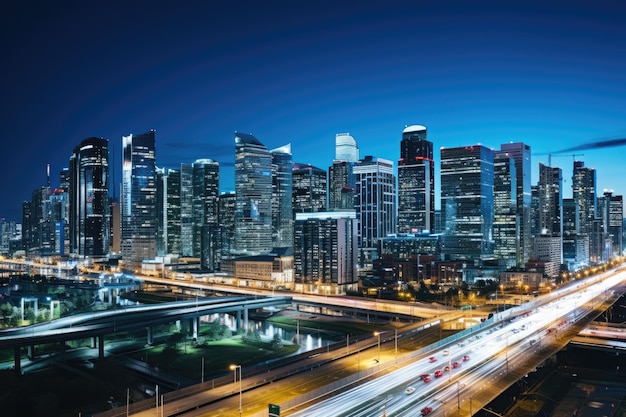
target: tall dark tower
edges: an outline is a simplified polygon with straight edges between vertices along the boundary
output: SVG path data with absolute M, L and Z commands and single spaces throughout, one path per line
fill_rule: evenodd
M 69 195 L 70 249 L 71 253 L 81 256 L 103 256 L 108 253 L 110 242 L 109 168 L 109 152 L 108 139 L 92 137 L 82 141 L 74 150 L 69 163 Z
M 435 206 L 434 189 L 434 176 L 433 143 L 427 140 L 427 128 L 420 125 L 410 125 L 403 130 L 400 151 L 400 158 L 398 162 L 398 220 L 397 233 L 409 233 L 434 232 L 434 210 Z

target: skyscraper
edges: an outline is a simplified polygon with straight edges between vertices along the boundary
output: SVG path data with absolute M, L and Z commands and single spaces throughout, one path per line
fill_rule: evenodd
M 533 253 L 538 260 L 552 263 L 550 269 L 552 274 L 558 272 L 560 266 L 563 262 L 563 208 L 562 185 L 562 172 L 560 168 L 546 166 L 539 162 L 539 179 L 537 185 L 537 209 L 538 233 L 534 239 L 534 244 Z
M 268 254 L 272 248 L 272 218 L 271 209 L 272 183 L 271 154 L 263 144 L 252 135 L 235 132 L 235 180 L 236 196 L 235 219 L 235 243 L 239 252 L 243 254 Z
M 601 219 L 602 227 L 605 237 L 611 244 L 605 244 L 602 256 L 602 261 L 605 262 L 616 256 L 621 256 L 623 243 L 622 238 L 623 228 L 622 224 L 623 214 L 623 199 L 621 195 L 614 195 L 612 190 L 605 190 L 602 196 L 598 197 L 598 217 Z
M 291 143 L 284 146 L 271 150 L 272 162 L 272 237 L 273 247 L 293 247 L 293 222 L 292 193 L 293 181 L 292 177 L 293 163 L 291 149 Z
M 180 185 L 181 175 L 180 170 L 164 168 L 157 170 L 157 210 L 159 222 L 158 223 L 158 234 L 157 253 L 162 256 L 169 254 L 181 254 L 181 189 Z
M 354 210 L 354 194 L 355 180 L 353 170 L 355 163 L 343 160 L 335 160 L 329 168 L 328 175 L 328 211 L 345 210 Z
M 583 262 L 588 262 L 592 259 L 599 258 L 600 254 L 591 252 L 591 239 L 594 229 L 593 225 L 596 214 L 596 171 L 591 168 L 585 167 L 583 161 L 574 161 L 572 186 L 573 188 L 573 198 L 575 202 L 577 210 L 577 234 L 578 238 L 588 240 L 588 252 L 589 259 L 579 260 Z
M 517 265 L 517 255 L 519 246 L 519 220 L 517 210 L 517 194 L 515 160 L 509 156 L 501 153 L 497 153 L 494 158 L 494 222 L 493 226 L 494 246 L 494 256 L 507 268 L 513 267 Z
M 355 163 L 359 160 L 359 150 L 355 139 L 348 133 L 340 133 L 336 134 L 335 145 L 335 161 L 345 161 Z
M 394 233 L 396 229 L 396 178 L 393 172 L 393 161 L 371 156 L 366 156 L 357 163 L 354 168 L 355 180 L 355 208 L 359 225 L 359 262 L 361 266 L 370 265 L 377 257 L 378 239 Z
M 434 188 L 434 176 L 433 143 L 427 140 L 427 128 L 420 125 L 412 125 L 403 129 L 398 166 L 398 233 L 409 233 L 434 232 L 434 209 L 435 205 Z
M 122 224 L 121 249 L 124 262 L 138 263 L 145 259 L 153 259 L 156 255 L 157 225 L 156 194 L 155 131 L 151 130 L 143 134 L 123 136 L 122 199 Z
M 306 213 L 326 211 L 326 200 L 327 176 L 326 171 L 309 164 L 299 163 L 294 163 L 292 174 L 292 207 L 295 218 L 295 213 Z
M 192 252 L 194 257 L 202 257 L 202 243 L 203 239 L 208 241 L 204 233 L 211 229 L 207 229 L 205 225 L 216 225 L 218 220 L 218 208 L 219 186 L 220 177 L 219 174 L 219 163 L 210 159 L 198 159 L 192 165 L 192 203 L 193 245 Z
M 531 150 L 530 146 L 520 142 L 503 144 L 498 154 L 503 153 L 513 158 L 515 162 L 516 182 L 516 191 L 517 211 L 519 226 L 519 249 L 517 253 L 517 265 L 522 267 L 529 258 L 531 252 L 532 242 L 531 219 Z
M 349 290 L 355 291 L 358 279 L 357 268 L 357 224 L 355 212 L 339 212 L 296 213 L 294 237 L 294 267 L 296 286 L 302 286 L 301 291 L 316 292 L 320 294 L 342 294 Z
M 442 252 L 449 260 L 464 260 L 473 261 L 473 265 L 479 265 L 481 260 L 491 257 L 493 252 L 492 241 L 494 206 L 493 192 L 494 182 L 494 151 L 481 145 L 441 149 L 441 202 L 442 214 L 445 225 L 443 240 Z
M 79 256 L 100 257 L 108 253 L 110 242 L 110 223 L 109 178 L 109 140 L 102 138 L 92 137 L 82 141 L 74 150 L 69 162 L 69 189 L 70 249 L 72 253 Z

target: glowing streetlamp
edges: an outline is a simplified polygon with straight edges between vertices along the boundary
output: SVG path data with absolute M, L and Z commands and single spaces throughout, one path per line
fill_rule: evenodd
M 377 336 L 378 340 L 377 360 L 378 363 L 380 360 L 380 335 L 381 333 L 377 331 L 377 332 L 374 333 L 375 336 Z
M 242 416 L 242 370 L 241 365 L 236 365 L 232 364 L 234 365 L 230 365 L 230 369 L 234 371 L 234 378 L 236 382 L 237 376 L 237 369 L 239 369 L 239 413 L 240 417 Z

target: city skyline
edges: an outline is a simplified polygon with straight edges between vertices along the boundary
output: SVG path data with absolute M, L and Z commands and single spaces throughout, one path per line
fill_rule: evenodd
M 5 84 L 0 132 L 6 150 L 0 156 L 4 178 L 0 217 L 21 221 L 21 203 L 31 198 L 33 191 L 46 184 L 46 165 L 50 163 L 52 185 L 58 184 L 58 172 L 67 166 L 74 147 L 91 136 L 108 138 L 112 149 L 113 183 L 120 184 L 122 136 L 156 130 L 156 162 L 159 167 L 173 168 L 205 157 L 221 162 L 221 189 L 234 191 L 235 131 L 252 134 L 269 149 L 292 143 L 294 163 L 308 163 L 325 170 L 333 163 L 335 134 L 348 131 L 357 141 L 361 158 L 368 155 L 393 161 L 396 170 L 404 126 L 424 124 L 434 145 L 436 204 L 440 204 L 440 148 L 480 144 L 497 150 L 503 143 L 522 142 L 532 147 L 532 184 L 537 183 L 539 162 L 548 163 L 548 153 L 569 150 L 552 159 L 552 166 L 563 168 L 565 197 L 571 197 L 573 154 L 597 171 L 598 195 L 607 187 L 624 196 L 626 189 L 621 183 L 622 152 L 619 148 L 581 149 L 591 142 L 620 146 L 624 143 L 609 141 L 626 136 L 626 74 L 623 47 L 626 35 L 621 28 L 626 9 L 621 3 L 590 7 L 584 2 L 519 3 L 411 2 L 318 2 L 314 4 L 284 2 L 231 4 L 224 2 L 189 2 L 184 9 L 159 0 L 145 5 L 117 2 L 84 4 L 76 2 L 64 8 L 42 2 L 38 5 L 10 4 L 1 15 L 6 64 L 0 71 Z

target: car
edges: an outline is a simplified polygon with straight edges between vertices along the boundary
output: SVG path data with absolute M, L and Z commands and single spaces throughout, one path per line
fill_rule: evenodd
M 441 353 L 445 356 L 449 355 L 449 351 L 447 350 L 445 350 Z
M 405 394 L 409 395 L 413 393 L 415 390 L 415 388 L 413 387 L 409 387 L 405 390 Z
M 429 363 L 430 362 L 432 363 L 437 361 L 436 357 L 432 356 L 434 357 L 430 357 L 429 359 Z
M 449 367 L 451 366 L 446 365 L 444 368 L 444 372 L 449 372 L 451 368 Z
M 420 377 L 421 380 L 423 380 L 430 376 L 428 373 L 424 373 L 426 374 L 421 374 Z
M 467 355 L 463 356 L 463 361 L 467 361 L 471 358 Z
M 421 415 L 424 416 L 430 414 L 432 411 L 432 407 L 424 407 L 421 411 Z
M 429 377 L 427 377 L 423 379 L 424 383 L 427 383 L 431 381 L 431 378 Z
M 444 373 L 440 370 L 436 370 L 434 373 L 434 376 L 437 377 L 437 378 L 442 376 L 443 374 Z
M 452 365 L 453 368 L 457 368 L 460 367 L 460 363 L 458 362 L 454 362 Z

